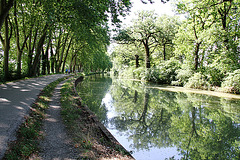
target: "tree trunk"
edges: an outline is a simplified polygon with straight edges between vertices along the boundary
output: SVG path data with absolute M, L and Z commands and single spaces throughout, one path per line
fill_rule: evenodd
M 51 59 L 50 57 L 51 65 L 51 72 L 54 73 L 55 63 L 55 56 L 53 52 L 52 43 L 51 44 L 51 51 L 50 49 L 51 55 Z
M 43 49 L 42 54 L 42 74 L 45 75 L 46 75 L 46 72 L 48 60 L 48 52 L 50 44 L 51 39 L 49 36 L 49 40 L 47 44 L 46 50 L 45 53 Z
M 27 61 L 28 65 L 28 76 L 31 76 L 32 63 L 33 57 L 33 52 L 35 48 L 37 38 L 38 32 L 38 28 L 35 33 L 34 38 L 33 45 L 32 42 L 32 31 L 33 25 L 32 25 L 29 36 L 31 37 L 29 37 L 28 52 L 28 61 L 27 59 L 28 63 Z
M 139 56 L 137 55 L 135 55 L 136 64 L 136 68 L 140 67 L 139 66 Z
M 75 71 L 76 64 L 77 60 L 77 56 L 75 56 L 74 65 L 73 66 L 72 73 L 76 72 Z
M 37 68 L 40 60 L 40 57 L 42 49 L 47 33 L 47 29 L 48 25 L 46 24 L 43 30 L 43 33 L 39 40 L 36 50 L 36 53 L 33 64 L 31 71 L 31 76 L 35 76 L 37 72 Z
M 60 30 L 59 37 L 57 47 L 56 45 L 55 59 L 56 57 L 55 64 L 55 72 L 58 73 L 59 71 L 60 56 L 59 53 L 61 51 L 59 51 L 61 47 L 61 42 L 62 32 L 60 28 Z
M 41 72 L 42 70 L 42 75 L 46 75 L 46 58 L 44 50 L 44 48 L 42 48 L 42 68 Z M 46 49 L 47 51 L 47 48 Z
M 60 69 L 62 65 L 63 60 L 63 56 L 66 44 L 68 39 L 69 33 L 68 33 L 63 44 L 63 45 L 60 57 L 59 62 L 57 69 L 57 72 L 60 72 Z
M 166 58 L 166 44 L 164 42 L 163 47 L 163 59 L 165 62 Z
M 72 54 L 71 62 L 69 68 L 71 72 L 72 70 L 73 63 L 74 61 L 75 56 L 76 58 L 76 54 L 75 52 L 73 56 Z
M 8 15 L 9 11 L 12 7 L 14 3 L 14 0 L 8 0 L 8 2 L 5 1 L 7 0 L 0 0 L 0 31 L 2 27 L 2 26 L 4 22 L 4 21 Z
M 23 48 L 24 50 L 28 37 L 29 36 L 25 36 L 24 43 L 23 41 L 22 47 L 20 47 L 20 43 L 19 38 L 20 40 L 19 28 L 17 18 L 17 5 L 15 0 L 14 5 L 14 13 L 15 29 L 15 33 L 17 49 L 17 78 L 21 78 L 22 58 Z
M 150 64 L 150 50 L 148 45 L 148 41 L 146 39 L 146 42 L 143 42 L 145 49 L 145 58 L 146 68 L 150 68 L 151 67 Z
M 63 63 L 62 69 L 62 73 L 64 73 L 66 60 L 69 52 L 70 46 L 71 48 L 72 39 L 73 38 L 71 38 L 67 49 L 65 57 Z
M 199 65 L 199 51 L 201 43 L 200 41 L 200 43 L 196 43 L 196 48 L 194 54 L 194 58 L 195 64 L 194 65 L 194 69 L 197 70 Z
M 134 97 L 134 101 L 132 102 L 136 103 L 138 99 L 138 93 L 135 89 Z
M 4 76 L 4 80 L 10 80 L 9 67 L 9 57 L 10 41 L 9 35 L 8 20 L 8 16 L 6 16 L 4 23 L 5 21 L 5 30 L 4 32 L 5 36 L 5 40 L 2 39 L 2 35 L 1 37 L 1 41 L 3 42 L 4 58 L 3 69 Z

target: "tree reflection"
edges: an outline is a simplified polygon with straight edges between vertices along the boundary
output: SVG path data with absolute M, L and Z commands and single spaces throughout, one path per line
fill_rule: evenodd
M 108 120 L 107 119 L 107 111 L 106 107 L 104 103 L 102 103 L 102 100 L 108 91 L 109 88 L 112 82 L 112 79 L 109 77 L 105 77 L 102 73 L 101 75 L 97 75 L 91 76 L 86 77 L 84 81 L 78 84 L 77 89 L 77 91 L 82 100 L 82 103 L 88 106 L 91 111 L 94 112 L 102 123 L 107 124 Z
M 240 154 L 239 147 L 239 137 L 240 133 L 239 124 L 239 101 L 232 101 L 199 94 L 181 93 L 168 92 L 154 89 L 147 89 L 147 87 L 138 82 L 114 81 L 114 84 L 111 88 L 111 93 L 114 99 L 114 106 L 117 112 L 117 116 L 110 122 L 115 125 L 117 129 L 126 134 L 129 138 L 133 140 L 131 147 L 135 148 L 139 150 L 144 149 L 149 149 L 152 147 L 159 147 L 157 148 L 176 146 L 183 159 L 239 159 Z
M 149 88 L 146 84 L 139 82 L 123 80 L 113 80 L 103 77 L 97 80 L 93 78 L 90 83 L 85 81 L 80 88 L 80 93 L 85 92 L 81 95 L 84 101 L 107 125 L 107 109 L 101 102 L 108 90 L 113 99 L 113 106 L 116 113 L 115 117 L 109 120 L 110 124 L 116 129 L 127 136 L 132 142 L 131 147 L 137 150 L 149 150 L 153 147 L 161 148 L 174 146 L 178 148 L 179 153 L 183 159 L 240 159 L 240 107 L 240 100 L 232 100 L 199 94 L 176 92 L 171 92 L 154 89 Z
M 173 142 L 178 148 L 181 153 L 185 159 L 238 159 L 240 155 L 239 148 L 239 138 L 240 132 L 239 128 L 234 123 L 232 118 L 225 115 L 225 114 L 222 110 L 223 107 L 219 107 L 220 103 L 216 103 L 217 101 L 220 102 L 220 100 L 216 98 L 202 95 L 192 94 L 184 94 L 187 96 L 182 96 L 182 94 L 178 94 L 176 100 L 177 105 L 182 111 L 182 115 L 174 115 L 171 117 L 172 121 L 171 129 L 169 130 L 170 136 Z M 213 104 L 218 104 L 217 106 Z
M 116 126 L 117 130 L 125 133 L 129 138 L 133 140 L 132 148 L 141 149 L 149 149 L 152 147 L 167 147 L 171 144 L 168 133 L 168 129 L 170 128 L 170 122 L 169 120 L 171 115 L 169 113 L 165 108 L 160 105 L 157 105 L 153 100 L 157 98 L 151 93 L 152 92 L 140 83 L 132 81 L 128 81 L 123 84 L 121 81 L 118 80 L 113 82 L 113 86 L 111 88 L 111 93 L 114 100 L 114 107 L 118 114 L 115 118 L 111 120 L 111 123 Z

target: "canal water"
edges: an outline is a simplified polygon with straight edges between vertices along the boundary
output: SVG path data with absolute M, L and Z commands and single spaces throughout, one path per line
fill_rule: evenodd
M 194 159 L 240 159 L 240 99 L 233 99 L 186 92 L 172 92 L 160 89 L 156 89 L 156 85 L 130 80 L 113 79 L 107 76 L 101 75 L 95 75 L 84 78 L 86 79 L 76 87 L 78 92 L 84 103 L 97 115 L 99 119 L 105 126 L 126 149 L 132 153 L 133 157 L 138 160 L 153 160 Z

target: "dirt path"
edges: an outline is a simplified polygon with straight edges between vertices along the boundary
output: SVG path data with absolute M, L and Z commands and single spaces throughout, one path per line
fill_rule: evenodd
M 46 118 L 43 123 L 44 140 L 40 142 L 41 153 L 40 151 L 39 157 L 40 159 L 49 160 L 64 160 L 77 159 L 80 157 L 80 153 L 78 151 L 74 146 L 71 140 L 66 131 L 66 129 L 61 118 L 60 111 L 61 110 L 60 103 L 60 98 L 61 96 L 60 91 L 61 87 L 65 81 L 63 81 L 56 87 L 54 92 L 53 95 L 52 100 L 50 103 L 50 107 L 46 112 Z

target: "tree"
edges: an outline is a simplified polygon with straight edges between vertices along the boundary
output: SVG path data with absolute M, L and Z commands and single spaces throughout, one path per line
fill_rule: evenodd
M 4 23 L 4 39 L 3 36 L 0 32 L 0 39 L 2 43 L 4 52 L 4 64 L 3 68 L 4 74 L 4 78 L 5 82 L 6 80 L 10 80 L 9 67 L 9 56 L 10 44 L 10 40 L 12 36 L 12 26 L 11 26 L 9 31 L 9 23 L 11 23 L 9 19 L 9 18 L 8 14 L 5 18 Z
M 133 25 L 125 31 L 120 32 L 119 35 L 114 38 L 116 40 L 120 42 L 123 41 L 133 43 L 135 43 L 136 46 L 143 46 L 145 50 L 145 64 L 146 68 L 150 68 L 150 56 L 151 54 L 156 48 L 159 44 L 156 39 L 159 32 L 162 32 L 159 30 L 157 30 L 156 23 L 157 15 L 152 11 L 142 11 L 138 13 L 138 18 L 133 20 Z
M 199 67 L 202 68 L 204 63 L 208 61 L 212 63 L 214 61 L 221 64 L 221 67 L 230 63 L 235 64 L 230 68 L 235 68 L 238 64 L 239 56 L 239 52 L 233 42 L 239 36 L 235 32 L 239 32 L 236 26 L 232 26 L 231 20 L 233 23 L 236 18 L 236 8 L 239 8 L 239 3 L 232 1 L 219 1 L 215 0 L 210 2 L 202 1 L 185 0 L 181 1 L 177 1 L 177 11 L 180 13 L 184 13 L 188 15 L 187 24 L 188 31 L 184 28 L 180 29 L 180 32 L 188 32 L 181 35 L 179 34 L 178 38 L 180 40 L 178 44 L 181 46 L 181 43 L 191 43 L 192 49 L 185 52 L 185 56 L 190 55 L 190 54 L 186 52 L 192 52 L 192 55 L 194 63 L 194 68 L 196 71 Z M 235 28 L 233 33 L 229 31 Z M 175 52 L 182 52 L 180 49 Z M 186 35 L 192 39 L 187 39 Z M 183 35 L 186 38 L 182 38 Z
M 160 44 L 159 47 L 162 48 L 163 52 L 162 50 L 163 56 L 163 60 L 167 60 L 167 56 L 169 58 L 173 56 L 171 54 L 167 55 L 167 51 L 169 52 L 173 52 L 174 48 L 174 44 L 173 41 L 180 25 L 179 17 L 173 17 L 165 15 L 158 17 L 157 22 L 156 20 L 156 25 L 158 29 L 156 29 L 162 32 L 158 32 L 158 34 L 156 38 L 158 43 Z
M 3 25 L 5 19 L 6 19 L 9 12 L 12 7 L 13 7 L 15 0 L 0 0 L 0 30 L 2 29 L 2 25 Z
M 119 26 L 120 21 L 118 16 L 124 16 L 129 11 L 131 4 L 129 0 L 123 0 L 119 1 L 115 0 L 105 1 L 106 0 L 92 1 L 88 1 L 72 0 L 68 1 L 60 0 L 52 0 L 34 1 L 20 0 L 16 1 L 12 0 L 1 0 L 0 14 L 1 18 L 0 26 L 2 26 L 2 21 L 5 20 L 5 28 L 0 27 L 1 33 L 9 34 L 7 39 L 5 35 L 1 34 L 1 46 L 4 50 L 4 70 L 6 77 L 10 77 L 15 78 L 15 71 L 19 79 L 22 75 L 35 76 L 41 73 L 46 75 L 46 68 L 50 74 L 50 67 L 52 72 L 62 72 L 66 66 L 70 66 L 70 62 L 73 67 L 80 65 L 77 60 L 80 58 L 77 54 L 81 52 L 77 49 L 77 53 L 71 53 L 75 49 L 71 49 L 73 40 L 77 43 L 81 41 L 83 44 L 76 44 L 80 47 L 74 47 L 84 49 L 82 46 L 88 46 L 85 54 L 90 55 L 95 52 L 93 55 L 102 55 L 101 63 L 105 63 L 109 64 L 109 58 L 105 54 L 106 47 L 109 43 L 109 35 L 108 20 L 111 15 L 111 23 L 116 26 Z M 93 68 L 106 68 L 105 64 L 96 63 L 89 59 Z M 16 63 L 17 68 L 11 67 L 12 72 L 9 72 L 13 75 L 9 75 L 8 66 L 9 60 L 11 64 Z M 101 42 L 100 47 L 94 50 L 93 48 L 100 44 L 98 43 Z M 72 62 L 70 58 L 72 54 L 75 56 Z M 13 44 L 9 53 L 10 43 Z M 10 42 L 11 35 L 15 36 L 13 37 Z M 51 63 L 48 62 L 50 58 Z M 11 34 L 13 30 L 14 34 Z M 58 37 L 55 35 L 61 35 Z

